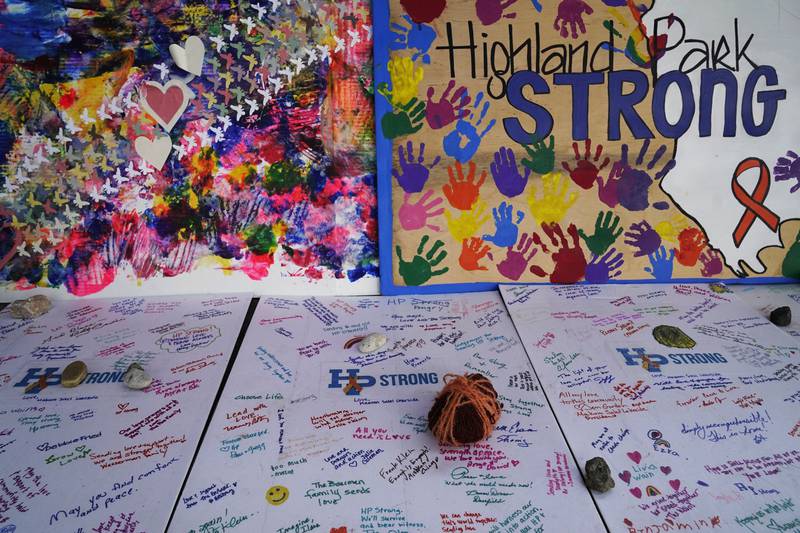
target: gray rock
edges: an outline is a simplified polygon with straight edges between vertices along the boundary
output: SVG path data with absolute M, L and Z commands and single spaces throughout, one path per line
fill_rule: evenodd
M 585 467 L 585 474 L 586 484 L 588 488 L 602 493 L 606 492 L 615 486 L 615 483 L 608 465 L 604 459 L 600 457 L 595 457 L 586 462 Z
M 48 297 L 43 295 L 36 295 L 29 298 L 17 300 L 9 305 L 9 313 L 13 318 L 22 319 L 32 319 L 47 313 L 52 307 L 52 303 Z
M 152 379 L 144 370 L 142 366 L 138 363 L 134 362 L 127 369 L 123 376 L 124 383 L 130 388 L 136 390 L 140 390 L 146 388 L 151 385 Z
M 359 351 L 362 353 L 370 353 L 376 351 L 382 347 L 387 343 L 387 337 L 380 333 L 371 333 L 361 340 L 358 346 Z

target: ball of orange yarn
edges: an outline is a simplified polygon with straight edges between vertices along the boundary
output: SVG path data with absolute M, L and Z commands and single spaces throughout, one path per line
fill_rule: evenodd
M 464 375 L 446 374 L 444 378 L 445 386 L 437 396 L 428 416 L 428 427 L 442 444 L 461 445 L 481 441 L 490 435 L 500 417 L 502 405 L 497 400 L 498 395 L 490 381 L 481 374 L 474 373 Z

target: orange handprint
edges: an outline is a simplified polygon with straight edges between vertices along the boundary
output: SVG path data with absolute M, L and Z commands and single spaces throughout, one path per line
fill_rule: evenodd
M 702 231 L 697 228 L 687 228 L 680 232 L 678 236 L 679 246 L 679 250 L 676 256 L 678 262 L 682 265 L 690 267 L 696 264 L 700 255 L 706 246 L 707 241 Z
M 478 264 L 481 259 L 487 255 L 490 249 L 488 245 L 484 245 L 484 241 L 476 237 L 462 240 L 462 250 L 459 259 L 459 263 L 465 271 L 473 271 L 478 270 L 485 271 L 489 268 Z
M 443 186 L 443 192 L 452 207 L 465 211 L 469 211 L 478 199 L 480 190 L 486 178 L 487 172 L 483 171 L 477 183 L 475 181 L 476 163 L 470 161 L 468 174 L 465 178 L 462 166 L 460 162 L 455 162 L 455 169 L 458 176 L 457 180 L 454 174 L 453 167 L 448 167 L 449 182 Z

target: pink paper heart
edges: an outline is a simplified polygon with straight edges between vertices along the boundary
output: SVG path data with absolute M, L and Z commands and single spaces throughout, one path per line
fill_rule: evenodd
M 681 483 L 680 480 L 676 479 L 669 481 L 669 485 L 674 489 L 672 490 L 678 491 L 679 488 Z
M 668 475 L 671 471 L 671 467 L 667 466 L 661 466 L 660 469 L 664 475 Z
M 140 104 L 144 110 L 155 118 L 158 123 L 168 132 L 169 132 L 185 110 L 193 94 L 183 81 L 172 79 L 165 85 L 151 81 L 146 82 L 140 89 Z
M 626 470 L 618 474 L 618 477 L 627 484 L 629 484 L 631 477 L 631 472 Z
M 636 487 L 629 489 L 629 492 L 638 499 L 640 499 L 642 495 L 642 492 L 640 488 Z
M 634 463 L 639 464 L 641 460 L 642 457 L 640 452 L 636 451 L 632 452 L 628 452 L 627 455 Z

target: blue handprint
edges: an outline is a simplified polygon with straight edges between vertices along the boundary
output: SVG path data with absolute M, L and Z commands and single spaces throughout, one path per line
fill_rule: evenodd
M 416 61 L 419 56 L 422 56 L 423 63 L 430 64 L 430 55 L 427 53 L 436 37 L 435 29 L 427 24 L 415 23 L 408 14 L 402 17 L 408 22 L 409 26 L 396 23 L 391 24 L 392 29 L 391 33 L 392 37 L 390 44 L 390 49 L 395 50 L 415 49 L 419 51 L 412 56 L 412 61 Z
M 517 242 L 518 234 L 518 226 L 524 218 L 524 213 L 521 211 L 517 211 L 517 219 L 515 223 L 513 220 L 513 206 L 503 201 L 498 207 L 493 209 L 493 214 L 496 228 L 494 235 L 483 235 L 483 240 L 494 243 L 497 247 L 508 247 Z
M 494 127 L 496 120 L 492 119 L 481 134 L 478 133 L 477 128 L 483 121 L 489 109 L 489 104 L 488 100 L 484 102 L 484 94 L 480 91 L 475 100 L 473 110 L 467 117 L 457 120 L 456 129 L 444 137 L 443 142 L 444 153 L 462 163 L 468 162 L 476 153 L 484 136 Z M 479 113 L 478 118 L 474 125 L 472 122 L 475 118 L 476 113 Z M 466 144 L 462 145 L 462 136 L 466 138 Z
M 645 267 L 645 271 L 651 274 L 657 281 L 664 282 L 672 279 L 675 254 L 676 253 L 674 249 L 672 249 L 668 256 L 666 247 L 662 246 L 648 257 L 650 261 L 651 267 Z

